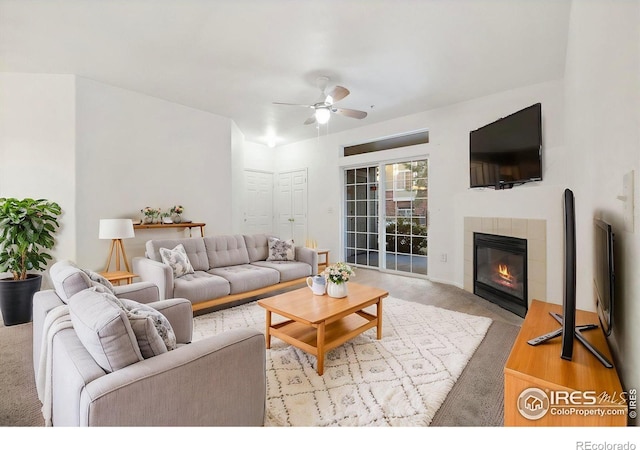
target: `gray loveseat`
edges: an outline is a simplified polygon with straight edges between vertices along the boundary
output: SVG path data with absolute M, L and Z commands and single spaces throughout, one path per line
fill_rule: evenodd
M 146 241 L 146 256 L 133 258 L 133 270 L 143 281 L 152 283 L 158 286 L 161 299 L 178 297 L 188 299 L 195 311 L 259 295 L 271 291 L 304 283 L 307 277 L 317 274 L 318 255 L 314 250 L 297 245 L 292 260 L 270 260 L 269 235 L 263 234 L 254 235 L 227 235 Z M 183 245 L 194 272 L 176 277 L 172 268 L 163 262 L 160 253 L 161 249 L 174 249 L 179 244 Z
M 143 282 L 122 286 L 110 286 L 115 296 L 105 291 L 104 286 L 68 261 L 61 261 L 51 266 L 50 273 L 55 289 L 36 292 L 33 302 L 33 359 L 36 382 L 46 424 L 56 426 L 262 426 L 264 421 L 266 388 L 264 335 L 251 329 L 229 331 L 192 343 L 193 315 L 190 302 L 182 298 L 159 300 L 157 285 Z M 160 312 L 169 323 L 175 337 L 175 349 L 164 348 L 155 355 L 145 355 L 137 327 L 134 335 L 128 317 L 103 298 L 107 297 L 118 299 L 128 299 Z M 99 358 L 94 357 L 96 351 L 103 351 Z M 105 369 L 105 359 L 111 366 Z

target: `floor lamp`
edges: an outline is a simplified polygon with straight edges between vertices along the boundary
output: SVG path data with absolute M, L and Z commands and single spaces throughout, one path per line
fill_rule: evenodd
M 108 260 L 103 272 L 109 272 L 112 258 L 115 252 L 115 263 L 116 271 L 120 272 L 120 259 L 123 258 L 126 271 L 130 272 L 127 258 L 122 241 L 122 239 L 132 238 L 135 236 L 132 219 L 100 219 L 99 232 L 99 239 L 112 239 Z

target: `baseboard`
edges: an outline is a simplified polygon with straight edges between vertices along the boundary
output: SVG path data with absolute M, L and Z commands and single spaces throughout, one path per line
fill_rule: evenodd
M 429 276 L 427 277 L 429 281 L 435 282 L 452 286 L 457 287 L 464 290 L 464 285 L 456 282 L 452 282 L 448 280 L 446 280 L 430 277 Z

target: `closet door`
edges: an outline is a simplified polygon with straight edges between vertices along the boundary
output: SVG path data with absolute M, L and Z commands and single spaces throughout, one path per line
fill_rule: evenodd
M 245 193 L 243 219 L 243 233 L 249 234 L 266 233 L 274 233 L 273 212 L 273 191 L 274 187 L 273 174 L 268 172 L 245 170 Z
M 278 230 L 277 234 L 280 239 L 293 239 L 296 245 L 304 245 L 307 237 L 307 173 L 306 169 L 289 172 L 285 172 L 278 174 L 277 187 L 277 220 Z

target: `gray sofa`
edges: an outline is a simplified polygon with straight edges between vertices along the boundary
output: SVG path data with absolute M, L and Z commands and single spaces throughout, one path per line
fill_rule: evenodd
M 34 372 L 46 424 L 56 426 L 262 426 L 264 422 L 266 390 L 265 359 L 265 340 L 262 334 L 251 329 L 230 331 L 192 343 L 193 315 L 190 302 L 182 298 L 159 300 L 157 285 L 143 282 L 122 286 L 110 286 L 116 300 L 125 298 L 159 311 L 168 322 L 175 336 L 175 349 L 167 348 L 155 355 L 141 357 L 138 332 L 133 335 L 126 315 L 118 312 L 107 320 L 100 319 L 106 307 L 108 315 L 114 311 L 113 302 L 105 302 L 104 298 L 111 295 L 105 287 L 69 262 L 63 261 L 52 265 L 50 272 L 55 289 L 36 292 L 33 302 L 33 354 Z M 119 365 L 105 368 L 102 359 L 94 357 L 96 350 L 89 339 L 100 340 L 98 351 L 107 351 L 106 359 Z M 109 335 L 116 326 L 125 331 L 112 340 Z M 122 354 L 134 354 L 132 362 L 119 354 L 122 346 Z M 69 314 L 66 318 L 59 312 L 67 310 Z M 62 321 L 51 321 L 58 314 Z M 103 324 L 96 332 L 98 321 Z
M 259 295 L 263 293 L 304 283 L 307 277 L 318 273 L 318 257 L 314 250 L 296 245 L 294 260 L 280 261 L 269 260 L 269 235 L 261 234 L 255 235 L 227 235 L 146 241 L 145 257 L 133 257 L 133 270 L 143 281 L 152 283 L 158 286 L 161 299 L 178 297 L 188 299 L 195 311 Z M 190 263 L 193 267 L 193 273 L 176 277 L 171 267 L 163 262 L 160 253 L 161 249 L 174 249 L 179 243 L 183 245 Z

